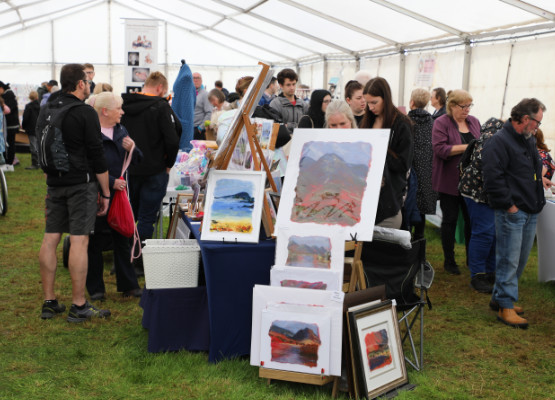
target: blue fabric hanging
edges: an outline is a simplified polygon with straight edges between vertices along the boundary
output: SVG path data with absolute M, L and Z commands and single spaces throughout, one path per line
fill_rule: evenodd
M 194 126 L 193 122 L 194 116 L 194 112 L 196 101 L 196 90 L 193 83 L 191 68 L 182 60 L 182 65 L 176 80 L 173 86 L 174 97 L 172 103 L 172 108 L 177 115 L 182 125 L 182 134 L 180 139 L 179 148 L 183 151 L 189 151 L 193 146 L 189 143 L 193 138 Z

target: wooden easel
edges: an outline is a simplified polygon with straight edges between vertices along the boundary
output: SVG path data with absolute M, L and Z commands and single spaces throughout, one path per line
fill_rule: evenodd
M 262 166 L 266 172 L 267 178 L 273 191 L 276 192 L 277 188 L 270 171 L 270 168 L 266 161 L 256 133 L 256 126 L 250 122 L 250 116 L 262 91 L 266 88 L 265 84 L 272 76 L 268 77 L 269 65 L 259 62 L 262 67 L 260 74 L 253 81 L 254 87 L 248 91 L 238 112 L 240 113 L 232 123 L 232 125 L 214 159 L 212 166 L 217 169 L 223 170 L 227 169 L 237 143 L 244 127 L 246 130 L 254 166 L 254 170 L 260 171 Z M 265 224 L 269 227 L 272 233 L 274 230 L 274 226 L 270 216 L 270 208 L 265 197 L 263 203 Z
M 366 283 L 364 275 L 363 265 L 361 258 L 363 242 L 359 242 L 352 240 L 350 241 L 346 241 L 345 246 L 345 251 L 350 251 L 354 250 L 354 254 L 353 257 L 345 257 L 344 266 L 344 276 L 343 291 L 346 293 L 351 293 L 357 290 L 357 283 L 358 285 L 358 290 L 366 289 Z M 348 283 L 344 281 L 348 279 Z

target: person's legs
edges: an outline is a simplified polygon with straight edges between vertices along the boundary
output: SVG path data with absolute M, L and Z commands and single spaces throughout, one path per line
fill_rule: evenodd
M 6 143 L 6 163 L 10 165 L 12 165 L 14 161 L 15 155 L 15 138 L 17 131 L 18 133 L 19 128 L 13 129 L 15 128 L 8 128 L 7 130 Z
M 459 209 L 459 201 L 458 197 L 443 193 L 439 193 L 440 207 L 442 211 L 441 236 L 442 245 L 444 256 L 444 269 L 453 271 L 450 273 L 457 273 L 458 269 L 456 264 L 454 252 L 455 236 L 457 222 Z
M 166 193 L 169 176 L 165 171 L 149 177 L 144 177 L 143 180 L 140 191 L 140 196 L 137 220 L 137 228 L 141 241 L 151 238 L 154 230 L 154 224 L 162 201 Z
M 537 214 L 527 214 L 527 219 L 523 227 L 522 234 L 522 240 L 521 249 L 517 272 L 517 279 L 520 279 L 521 276 L 528 260 L 529 254 L 533 246 L 535 236 L 536 232 L 537 218 Z
M 55 300 L 56 296 L 54 292 L 54 285 L 57 266 L 57 261 L 56 250 L 61 238 L 61 233 L 45 233 L 43 239 L 39 253 L 39 258 L 40 272 L 44 296 L 44 300 Z
M 413 225 L 414 227 L 413 240 L 417 240 L 423 238 L 424 238 L 425 227 L 426 223 L 426 215 L 421 213 L 420 216 L 422 221 Z
M 466 203 L 464 200 L 463 196 L 458 196 L 460 209 L 461 210 L 464 222 L 464 231 L 465 245 L 466 263 L 468 266 L 468 249 L 471 236 L 471 224 L 468 212 Z
M 518 279 L 517 272 L 519 268 L 519 263 L 521 259 L 521 252 L 523 241 L 523 228 L 528 218 L 528 214 L 520 210 L 517 213 L 511 214 L 503 210 L 495 210 L 496 242 L 496 278 L 492 298 L 494 302 L 498 303 L 500 308 L 507 309 L 513 309 L 513 303 L 517 301 L 518 297 Z
M 469 267 L 472 277 L 479 273 L 486 273 L 486 266 L 493 246 L 495 246 L 495 219 L 493 210 L 487 205 L 482 203 L 478 203 L 471 199 L 465 198 L 471 226 L 471 235 L 468 248 L 468 255 Z
M 120 234 L 116 231 L 112 229 L 112 234 L 114 246 L 113 256 L 114 254 L 114 263 L 116 274 L 117 292 L 126 292 L 139 288 L 139 286 L 136 275 L 130 260 L 131 254 L 131 246 L 130 239 Z
M 26 168 L 32 169 L 30 168 L 35 169 L 39 167 L 38 148 L 38 143 L 36 135 L 30 135 L 28 136 L 29 140 L 29 148 L 31 155 L 31 166 Z
M 71 245 L 70 248 L 68 265 L 72 283 L 72 300 L 73 304 L 80 306 L 86 303 L 85 292 L 85 288 L 88 264 L 87 251 L 89 239 L 89 235 L 70 235 L 70 241 Z
M 106 292 L 103 276 L 103 272 L 104 264 L 102 252 L 105 240 L 103 239 L 101 230 L 97 229 L 98 223 L 95 226 L 95 234 L 89 236 L 88 251 L 87 250 L 88 260 L 88 265 L 86 281 L 86 287 L 89 295 L 104 293 Z

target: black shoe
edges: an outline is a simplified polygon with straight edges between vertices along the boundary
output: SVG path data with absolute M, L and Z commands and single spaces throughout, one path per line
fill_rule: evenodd
M 470 283 L 470 287 L 480 293 L 486 293 L 491 294 L 493 290 L 493 286 L 492 285 L 489 281 L 487 275 L 484 273 L 481 273 L 477 274 L 472 278 Z
M 91 301 L 104 301 L 106 300 L 105 293 L 101 292 L 99 292 L 92 294 L 90 297 Z
M 105 318 L 110 316 L 111 314 L 110 310 L 105 310 L 96 308 L 88 302 L 86 302 L 82 310 L 78 309 L 76 305 L 72 304 L 67 318 L 67 322 L 78 323 L 88 320 L 92 318 Z
M 48 301 L 50 302 L 45 301 L 42 306 L 41 317 L 43 319 L 49 319 L 54 317 L 55 315 L 60 314 L 64 312 L 66 308 L 64 304 L 60 304 L 55 300 L 53 301 Z
M 41 168 L 37 165 L 31 165 L 27 167 L 24 168 L 27 170 L 35 170 Z
M 487 272 L 486 275 L 488 282 L 493 286 L 495 283 L 495 276 L 496 278 L 495 272 Z
M 138 288 L 123 292 L 122 295 L 124 297 L 137 297 L 135 298 L 141 297 L 143 293 L 143 289 L 141 288 Z
M 456 263 L 444 263 L 444 269 L 448 274 L 453 275 L 460 275 L 461 273 Z

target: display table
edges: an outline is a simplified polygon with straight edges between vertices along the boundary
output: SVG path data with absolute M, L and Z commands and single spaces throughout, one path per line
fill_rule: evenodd
M 209 328 L 208 307 L 206 287 L 175 289 L 159 289 L 151 290 L 145 289 L 139 304 L 144 309 L 142 323 L 145 329 L 149 330 L 148 343 L 148 352 L 154 352 L 188 350 L 193 351 L 205 351 L 209 349 Z
M 199 243 L 203 262 L 206 281 L 210 328 L 210 338 L 209 361 L 214 362 L 224 359 L 249 354 L 251 341 L 252 301 L 253 288 L 255 284 L 270 285 L 270 268 L 274 264 L 275 250 L 275 240 L 267 240 L 261 238 L 259 244 L 241 243 L 226 243 L 200 240 L 199 224 L 192 223 L 187 217 L 182 217 Z
M 553 238 L 555 238 L 555 202 L 548 200 L 542 211 L 538 216 L 537 225 L 537 238 L 538 260 L 538 279 L 540 282 L 551 281 L 555 280 L 555 247 L 553 244 Z

